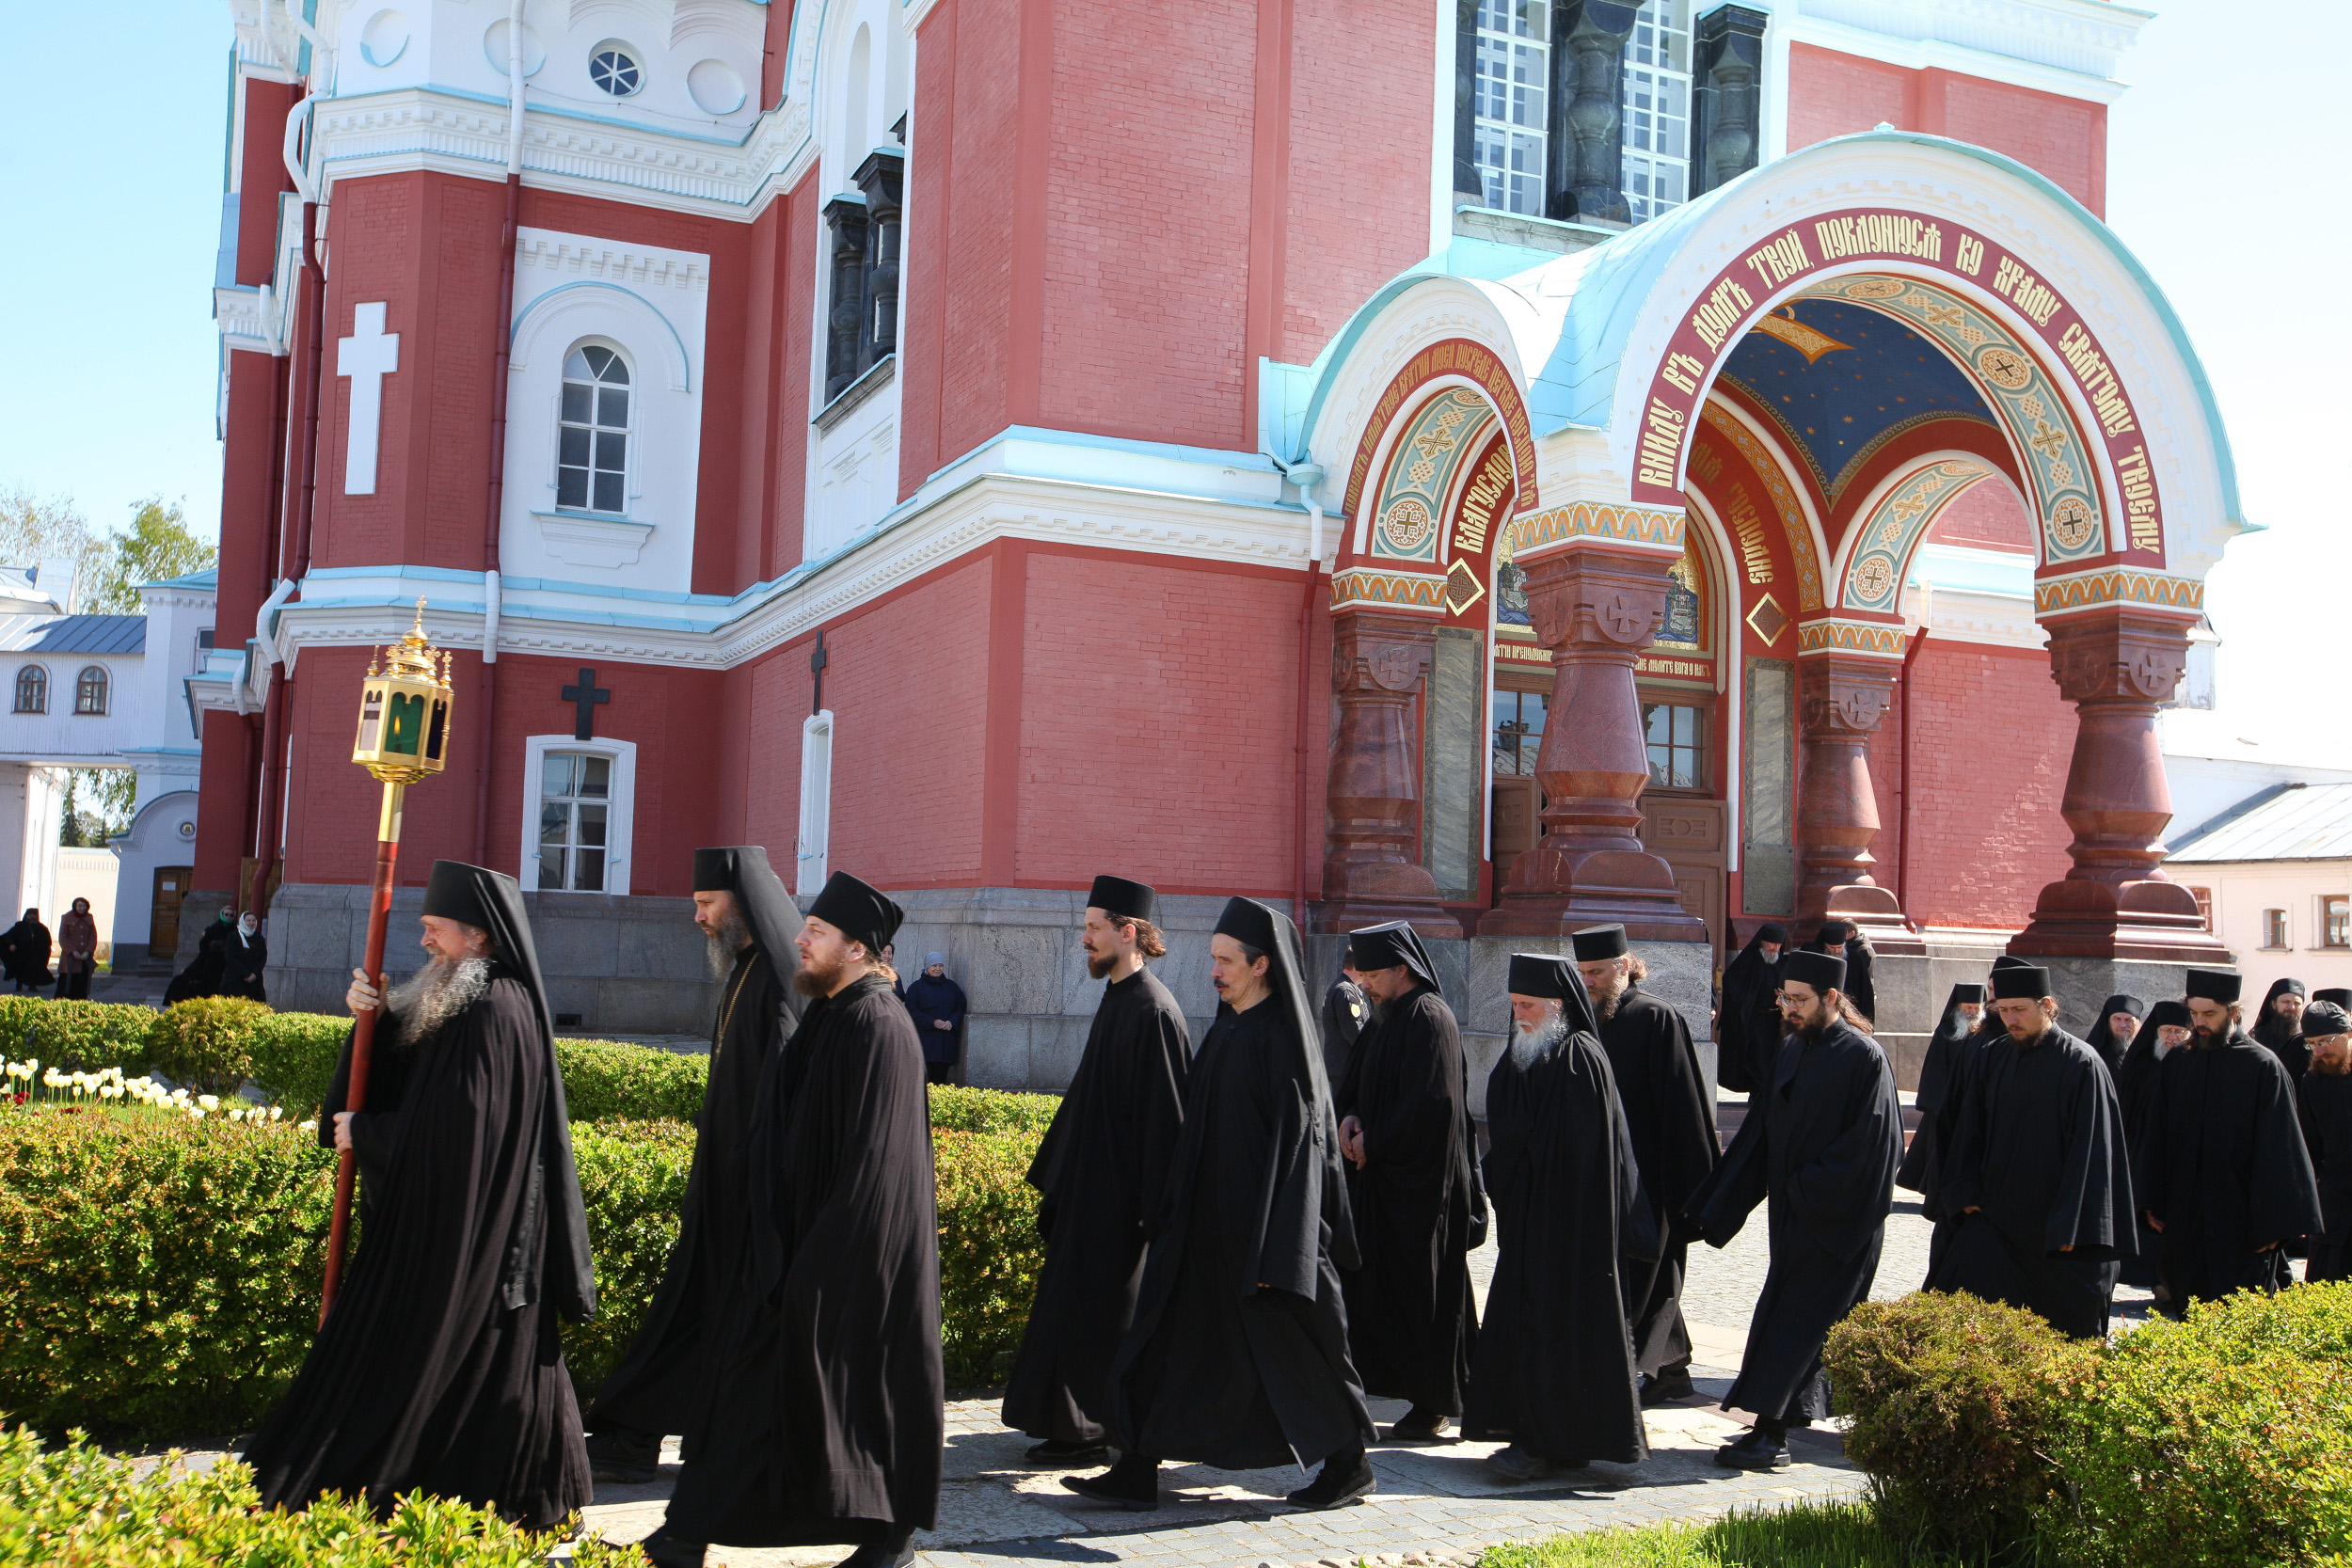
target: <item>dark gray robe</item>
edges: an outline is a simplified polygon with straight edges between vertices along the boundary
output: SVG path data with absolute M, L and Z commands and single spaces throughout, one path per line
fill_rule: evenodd
M 2352 1074 L 2329 1073 L 2314 1065 L 2297 1084 L 2299 1119 L 2321 1200 L 2323 1227 L 2308 1236 L 2307 1281 L 2317 1283 L 2352 1278 Z
M 1670 1222 L 1714 1168 L 1720 1150 L 1711 1105 L 1689 1028 L 1676 1008 L 1630 985 L 1598 1031 L 1631 1137 L 1643 1186 L 1653 1211 L 1648 1229 L 1662 1239 L 1671 1237 Z M 1689 1362 L 1692 1348 L 1679 1304 L 1688 1242 L 1670 1238 L 1642 1258 L 1628 1257 L 1620 1270 L 1633 1328 L 1636 1368 L 1645 1374 Z
M 1181 1128 L 1192 1052 L 1187 1026 L 1174 997 L 1150 970 L 1105 986 L 1078 1069 L 1026 1177 L 1041 1195 L 1039 1226 L 1047 1246 L 1033 1306 L 1004 1399 L 1003 1421 L 1033 1437 L 1098 1444 L 1108 1435 L 1110 1366 L 1133 1318 L 1149 1227 L 1155 1222 Z
M 1693 1228 L 1713 1246 L 1726 1246 L 1758 1201 L 1767 1203 L 1771 1262 L 1751 1323 L 1740 1375 L 1723 1404 L 1802 1425 L 1830 1413 L 1820 1356 L 1828 1331 L 1870 1292 L 1903 1144 L 1900 1108 L 1891 1070 L 1876 1040 L 1838 1020 L 1811 1041 L 1795 1033 L 1783 1038 L 1771 1086 L 1756 1097 L 1729 1150 L 1689 1206 Z
M 1943 1157 L 1938 1196 L 1953 1217 L 1954 1235 L 1930 1287 L 2033 1309 L 2060 1331 L 2078 1338 L 2105 1338 L 2121 1254 L 2133 1249 L 2132 1189 L 2122 1116 L 2111 1078 L 2102 1059 L 2087 1043 L 2054 1026 L 2030 1047 L 2003 1036 L 1992 1038 L 1978 1061 L 1954 1143 Z

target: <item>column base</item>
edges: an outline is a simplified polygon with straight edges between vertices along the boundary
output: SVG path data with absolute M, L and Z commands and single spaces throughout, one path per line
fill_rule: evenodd
M 1342 932 L 1398 920 L 1409 921 L 1420 935 L 1429 939 L 1457 939 L 1465 935 L 1457 920 L 1444 911 L 1434 879 L 1426 867 L 1408 862 L 1326 862 L 1324 877 L 1325 896 L 1314 903 L 1311 920 L 1316 930 Z
M 1826 890 L 1819 918 L 1843 920 L 1867 934 L 1874 952 L 1889 955 L 1920 956 L 1926 953 L 1925 943 L 1905 917 L 1893 892 L 1873 883 L 1838 884 Z
M 2010 943 L 2009 952 L 2021 957 L 2120 959 L 2225 966 L 2235 963 L 2235 954 L 2206 929 L 2193 895 L 2183 885 L 2169 880 L 2133 880 L 2117 884 L 2070 878 L 2044 886 L 2029 925 Z
M 1393 921 L 1407 921 L 1422 937 L 1432 940 L 1457 940 L 1467 935 L 1458 922 L 1434 903 L 1412 900 L 1385 900 L 1375 897 L 1347 897 L 1311 904 L 1310 923 L 1317 932 L 1343 933 Z
M 1596 850 L 1580 854 L 1539 847 L 1522 856 L 1497 907 L 1479 921 L 1478 935 L 1560 938 L 1594 925 L 1623 923 L 1630 939 L 1638 941 L 1702 942 L 1709 939 L 1704 924 L 1682 908 L 1669 865 L 1661 858 L 1638 850 Z

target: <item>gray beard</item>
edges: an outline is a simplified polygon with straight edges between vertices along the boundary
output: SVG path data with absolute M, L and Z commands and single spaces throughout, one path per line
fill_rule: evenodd
M 413 1039 L 422 1039 L 481 999 L 490 977 L 490 961 L 485 958 L 453 959 L 438 956 L 391 990 L 389 999 L 390 1010 L 403 1021 L 405 1032 Z
M 1517 1069 L 1523 1069 L 1550 1053 L 1568 1033 L 1566 1019 L 1559 1015 L 1540 1024 L 1530 1026 L 1515 1024 L 1509 1049 L 1512 1064 Z
M 748 924 L 739 912 L 731 911 L 719 922 L 717 932 L 707 932 L 707 957 L 710 974 L 715 978 L 724 978 L 732 970 L 739 955 L 749 941 Z

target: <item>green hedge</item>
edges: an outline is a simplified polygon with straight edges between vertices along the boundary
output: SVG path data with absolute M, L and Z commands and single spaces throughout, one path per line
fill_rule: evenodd
M 274 1013 L 256 1021 L 246 1050 L 253 1064 L 252 1082 L 273 1101 L 284 1107 L 290 1117 L 300 1120 L 317 1116 L 351 1027 L 351 1019 L 295 1013 Z
M 1059 1096 L 1002 1091 L 961 1086 L 932 1085 L 929 1090 L 930 1116 L 933 1128 L 980 1133 L 1015 1132 L 1042 1137 L 1061 1102 Z
M 142 1475 L 138 1460 L 103 1453 L 82 1437 L 52 1451 L 27 1428 L 0 1433 L 0 1568 L 65 1563 L 76 1568 L 191 1568 L 197 1564 L 251 1568 L 313 1563 L 357 1568 L 537 1568 L 563 1541 L 564 1531 L 532 1535 L 470 1505 L 413 1496 L 402 1501 L 389 1520 L 378 1522 L 365 1508 L 331 1497 L 300 1513 L 261 1513 L 250 1469 L 227 1458 L 196 1474 L 164 1465 Z M 613 1568 L 645 1560 L 636 1546 L 610 1547 L 591 1534 L 575 1545 L 568 1560 L 581 1568 Z
M 223 1435 L 251 1426 L 291 1381 L 314 1330 L 334 1166 L 331 1153 L 291 1124 L 244 1125 L 137 1110 L 61 1107 L 0 1112 L 0 1408 L 55 1435 L 78 1425 L 109 1439 L 154 1442 Z M 1018 1344 L 1041 1257 L 1035 1235 L 1035 1195 L 1021 1181 L 1037 1146 L 1032 1134 L 937 1132 L 944 1338 L 950 1384 L 966 1386 L 1001 1380 Z M 574 1133 L 602 1303 L 597 1322 L 564 1326 L 566 1355 L 582 1396 L 592 1393 L 637 1331 L 675 1240 L 694 1133 L 683 1122 L 577 1124 Z
M 700 1111 L 708 1077 L 709 1058 L 706 1053 L 690 1054 L 621 1042 L 558 1038 L 555 1043 L 571 1117 L 576 1121 L 666 1118 L 691 1122 Z
M 157 1012 L 144 1006 L 22 996 L 0 997 L 0 1052 L 12 1059 L 37 1058 L 44 1065 L 77 1070 L 96 1070 L 113 1066 L 134 1073 L 147 1067 Z
M 2029 1314 L 1959 1296 L 1922 1295 L 1859 1307 L 1831 1334 L 1824 1355 L 1837 1411 L 1853 1418 L 1846 1450 L 1871 1476 L 1884 1522 L 1897 1533 L 1980 1558 L 2057 1557 L 2077 1568 L 2269 1568 L 2273 1565 L 2352 1565 L 2352 1284 L 2333 1284 L 2193 1305 L 2182 1322 L 2155 1321 L 2124 1329 L 2111 1343 L 2070 1341 Z

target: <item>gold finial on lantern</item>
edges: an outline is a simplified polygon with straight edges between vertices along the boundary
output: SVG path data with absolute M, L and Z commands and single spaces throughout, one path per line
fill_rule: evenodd
M 421 626 L 426 600 L 418 600 L 415 624 L 400 641 L 383 651 L 381 672 L 373 655 L 363 685 L 362 705 L 353 758 L 385 784 L 408 784 L 444 770 L 453 693 L 447 654 L 431 646 Z

